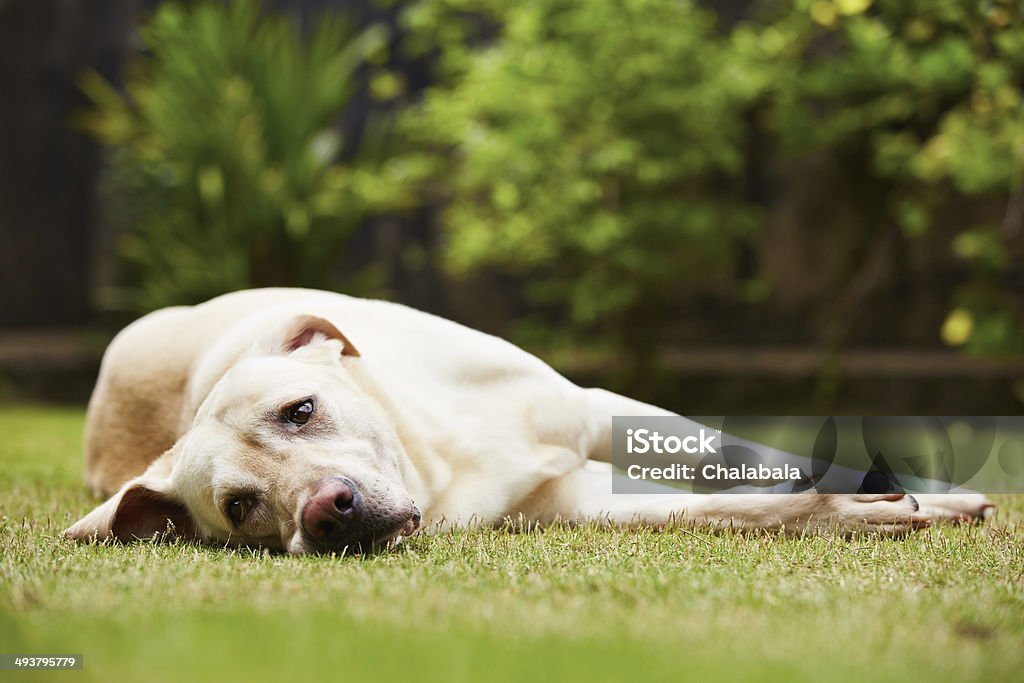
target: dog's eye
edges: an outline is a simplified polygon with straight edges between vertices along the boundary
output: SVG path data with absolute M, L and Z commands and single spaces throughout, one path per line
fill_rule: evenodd
M 228 501 L 226 508 L 227 515 L 236 526 L 242 524 L 253 506 L 253 500 L 250 498 L 233 498 Z
M 286 409 L 285 414 L 285 419 L 290 422 L 296 425 L 304 425 L 308 422 L 314 411 L 314 405 L 312 400 L 305 400 Z

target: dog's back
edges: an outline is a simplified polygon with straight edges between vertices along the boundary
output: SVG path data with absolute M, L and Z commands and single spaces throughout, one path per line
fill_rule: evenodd
M 505 341 L 419 311 L 388 302 L 359 299 L 332 292 L 283 288 L 248 290 L 225 295 L 195 306 L 168 308 L 147 315 L 125 328 L 108 347 L 89 407 L 86 429 L 86 481 L 96 494 L 108 497 L 130 478 L 139 475 L 186 431 L 204 394 L 251 339 L 264 332 L 258 325 L 272 325 L 292 313 L 311 313 L 331 319 L 364 351 L 363 361 L 377 381 L 408 406 L 426 409 L 428 421 L 459 420 L 470 406 L 483 422 L 503 419 L 510 414 L 535 412 L 544 395 L 564 407 L 566 392 L 577 389 L 536 358 Z M 449 409 L 439 412 L 438 403 Z M 210 353 L 218 348 L 226 353 Z

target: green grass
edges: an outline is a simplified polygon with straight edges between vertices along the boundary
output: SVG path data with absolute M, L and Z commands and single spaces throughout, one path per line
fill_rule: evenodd
M 189 545 L 79 546 L 58 538 L 58 531 L 94 505 L 81 484 L 81 411 L 44 408 L 0 408 L 0 652 L 83 653 L 83 672 L 0 673 L 0 680 L 176 681 L 407 680 L 469 681 L 634 680 L 911 681 L 1021 681 L 1024 659 L 1024 501 L 1003 495 L 998 521 L 985 527 L 932 529 L 904 540 L 811 538 L 558 527 L 534 534 L 486 530 L 412 539 L 390 554 L 371 557 L 291 557 Z

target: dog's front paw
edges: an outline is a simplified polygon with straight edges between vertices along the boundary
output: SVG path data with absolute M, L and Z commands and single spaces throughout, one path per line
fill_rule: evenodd
M 838 524 L 841 530 L 847 533 L 875 533 L 894 536 L 903 535 L 931 524 L 931 518 L 926 511 L 921 510 L 918 501 L 912 496 L 900 493 L 886 494 L 836 494 L 828 496 L 832 517 Z
M 983 494 L 969 493 L 965 494 L 914 494 L 921 507 L 920 512 L 927 515 L 937 521 L 946 521 L 956 523 L 971 523 L 980 522 L 995 515 L 996 505 Z

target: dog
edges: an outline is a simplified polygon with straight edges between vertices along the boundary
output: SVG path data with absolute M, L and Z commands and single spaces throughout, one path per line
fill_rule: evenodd
M 678 494 L 612 495 L 611 485 L 612 416 L 670 416 L 671 412 L 603 390 L 578 387 L 534 356 L 501 339 L 401 305 L 312 290 L 279 288 L 238 291 L 195 306 L 163 309 L 139 319 L 118 334 L 107 349 L 88 409 L 85 441 L 87 483 L 95 494 L 109 498 L 64 532 L 79 541 L 179 538 L 301 554 L 386 548 L 420 528 L 435 532 L 463 525 L 496 525 L 510 518 L 537 525 L 555 522 L 664 526 L 669 521 L 743 529 L 779 529 L 799 533 L 821 529 L 901 535 L 939 520 L 980 520 L 995 509 L 984 495 Z

